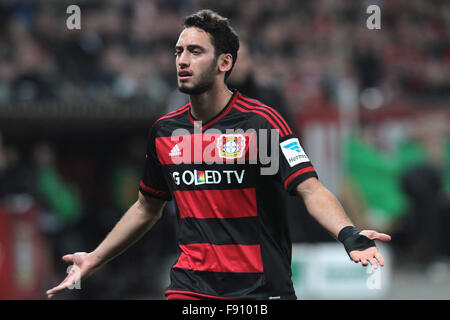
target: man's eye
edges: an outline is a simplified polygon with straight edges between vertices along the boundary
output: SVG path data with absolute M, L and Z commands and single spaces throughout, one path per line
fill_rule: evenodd
M 174 55 L 177 56 L 181 54 L 181 52 L 179 51 L 175 51 Z
M 196 50 L 192 51 L 192 54 L 197 55 L 201 53 L 199 50 Z

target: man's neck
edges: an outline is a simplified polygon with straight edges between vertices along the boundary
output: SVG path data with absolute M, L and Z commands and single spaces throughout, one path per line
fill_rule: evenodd
M 225 85 L 216 86 L 207 92 L 199 95 L 190 95 L 191 113 L 194 118 L 198 121 L 207 122 L 221 112 L 225 108 L 227 104 L 230 100 L 233 93 Z

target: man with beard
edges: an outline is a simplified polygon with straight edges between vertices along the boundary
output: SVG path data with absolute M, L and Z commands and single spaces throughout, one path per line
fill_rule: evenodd
M 389 241 L 390 236 L 371 230 L 360 231 L 352 225 L 339 202 L 318 180 L 315 170 L 287 122 L 273 109 L 226 86 L 225 81 L 233 69 L 239 47 L 239 40 L 227 19 L 210 10 L 203 10 L 186 18 L 183 29 L 175 46 L 175 55 L 179 90 L 189 95 L 189 103 L 157 120 L 150 129 L 146 164 L 137 200 L 98 247 L 90 253 L 77 253 L 64 256 L 64 261 L 73 263 L 76 267 L 59 286 L 46 292 L 51 297 L 90 275 L 134 243 L 156 223 L 167 201 L 174 198 L 177 205 L 179 230 L 178 239 L 180 254 L 171 269 L 171 283 L 165 294 L 167 299 L 296 299 L 291 277 L 291 242 L 281 195 L 283 191 L 302 198 L 309 212 L 325 229 L 342 242 L 351 259 L 366 266 L 370 263 L 374 268 L 385 265 L 383 259 L 375 245 L 374 239 Z M 252 159 L 251 146 L 279 155 L 275 160 L 279 165 L 277 171 L 266 174 L 267 165 L 260 153 Z M 197 148 L 195 141 L 204 134 L 212 142 L 207 144 L 200 138 L 201 153 L 200 160 L 191 151 Z

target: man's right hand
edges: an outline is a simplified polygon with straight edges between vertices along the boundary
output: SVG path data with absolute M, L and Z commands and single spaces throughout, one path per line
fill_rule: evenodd
M 125 250 L 143 236 L 156 222 L 160 218 L 166 202 L 150 196 L 146 196 L 139 191 L 138 199 L 122 217 L 109 234 L 95 250 L 89 253 L 82 252 L 66 255 L 62 257 L 63 261 L 74 264 L 67 277 L 57 286 L 51 289 L 46 292 L 48 298 L 52 298 L 56 294 L 75 287 L 80 282 L 102 267 L 106 262 L 111 260 Z
M 100 268 L 100 266 L 91 253 L 81 252 L 72 254 L 66 255 L 62 257 L 63 261 L 69 263 L 73 263 L 73 266 L 66 278 L 57 286 L 50 289 L 46 292 L 48 298 L 52 298 L 53 296 L 70 288 L 72 288 L 80 281 L 87 278 L 87 277 Z

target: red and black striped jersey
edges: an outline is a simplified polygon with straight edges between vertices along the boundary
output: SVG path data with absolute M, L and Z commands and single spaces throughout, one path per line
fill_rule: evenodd
M 139 189 L 144 194 L 165 200 L 174 199 L 177 207 L 179 256 L 171 270 L 171 283 L 165 294 L 168 299 L 180 296 L 243 299 L 296 298 L 291 279 L 291 241 L 285 212 L 286 196 L 295 193 L 295 187 L 307 178 L 317 177 L 316 172 L 288 123 L 273 109 L 234 90 L 233 95 L 226 107 L 212 119 L 205 123 L 194 121 L 188 104 L 158 119 L 150 129 L 145 170 Z

